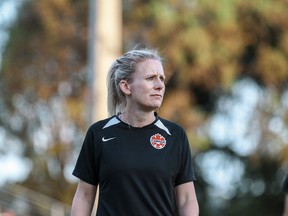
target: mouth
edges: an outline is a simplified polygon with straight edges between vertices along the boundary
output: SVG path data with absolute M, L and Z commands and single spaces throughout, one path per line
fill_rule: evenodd
M 162 98 L 162 95 L 158 94 L 154 94 L 150 96 L 153 96 L 151 97 Z

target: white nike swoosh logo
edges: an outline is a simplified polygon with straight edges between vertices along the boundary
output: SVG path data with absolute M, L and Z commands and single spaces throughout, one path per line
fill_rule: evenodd
M 110 140 L 115 139 L 117 137 L 113 137 L 105 139 L 105 137 L 102 137 L 102 141 L 105 142 L 109 141 Z

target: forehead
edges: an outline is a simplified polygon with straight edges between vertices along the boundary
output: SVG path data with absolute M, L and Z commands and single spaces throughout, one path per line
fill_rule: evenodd
M 147 59 L 142 62 L 138 63 L 135 68 L 136 69 L 135 72 L 136 73 L 140 74 L 155 73 L 163 74 L 164 76 L 164 72 L 162 64 L 159 60 L 151 59 Z

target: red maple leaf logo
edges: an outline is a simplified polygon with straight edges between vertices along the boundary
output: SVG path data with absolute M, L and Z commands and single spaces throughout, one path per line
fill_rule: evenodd
M 161 134 L 157 133 L 157 134 L 151 136 L 150 141 L 151 145 L 156 149 L 163 149 L 166 145 L 166 141 L 165 136 L 164 138 Z

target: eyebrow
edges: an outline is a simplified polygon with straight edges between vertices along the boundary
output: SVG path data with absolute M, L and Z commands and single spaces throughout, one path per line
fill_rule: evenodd
M 158 75 L 158 73 L 149 73 L 151 74 L 146 74 L 148 75 L 144 77 L 152 77 L 150 76 L 157 77 Z M 166 76 L 164 74 L 160 74 L 159 77 L 162 77 L 160 78 L 166 79 Z
M 151 75 L 156 75 L 157 76 L 158 75 L 164 77 L 166 77 L 164 73 L 162 74 L 158 73 L 160 72 L 155 71 L 151 71 L 150 74 Z

